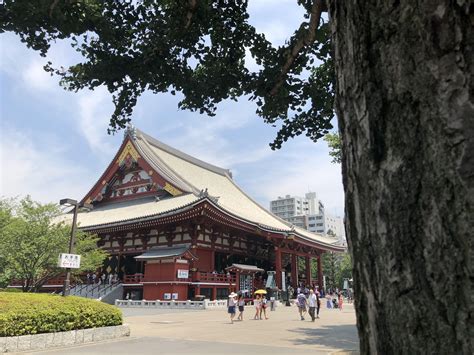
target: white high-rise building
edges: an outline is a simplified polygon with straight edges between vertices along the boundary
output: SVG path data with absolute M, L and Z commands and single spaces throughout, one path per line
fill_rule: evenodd
M 270 211 L 279 217 L 299 227 L 304 228 L 312 232 L 323 234 L 333 233 L 339 240 L 341 244 L 345 244 L 345 234 L 343 218 L 330 215 L 325 212 L 324 204 L 318 199 L 315 192 L 305 193 L 305 197 L 301 197 L 288 195 L 284 197 L 280 197 L 270 202 Z

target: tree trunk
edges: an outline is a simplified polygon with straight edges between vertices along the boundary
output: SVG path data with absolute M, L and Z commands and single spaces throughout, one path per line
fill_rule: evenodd
M 400 354 L 472 354 L 474 340 L 472 279 L 473 275 L 474 181 L 473 28 L 474 19 L 470 17 L 470 1 L 400 0 L 385 1 L 365 0 L 354 1 L 332 0 L 329 5 L 337 76 L 336 108 L 343 142 L 343 170 L 346 211 L 346 231 L 353 262 L 355 301 L 361 353 Z

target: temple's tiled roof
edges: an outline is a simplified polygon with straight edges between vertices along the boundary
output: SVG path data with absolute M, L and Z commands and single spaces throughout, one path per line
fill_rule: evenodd
M 287 222 L 277 217 L 262 207 L 237 186 L 232 179 L 230 171 L 215 166 L 202 161 L 162 143 L 138 130 L 134 130 L 132 140 L 139 154 L 165 179 L 184 192 L 182 195 L 157 201 L 153 199 L 142 200 L 99 206 L 89 213 L 80 213 L 78 217 L 79 226 L 84 228 L 138 219 L 144 217 L 158 215 L 183 208 L 202 199 L 202 191 L 207 190 L 207 195 L 214 200 L 221 209 L 238 218 L 259 226 L 263 229 L 289 233 L 297 235 L 304 239 L 328 245 L 334 245 L 334 239 L 315 234 L 294 226 Z
M 89 228 L 100 226 L 104 226 L 115 223 L 132 221 L 149 217 L 157 216 L 177 210 L 180 210 L 199 200 L 199 198 L 192 194 L 187 194 L 157 201 L 156 202 L 155 197 L 114 203 L 96 207 L 91 212 L 83 212 L 79 213 L 77 223 L 80 228 Z M 71 220 L 71 215 L 64 215 L 65 220 Z
M 226 268 L 226 270 L 238 269 L 243 271 L 250 272 L 263 272 L 266 270 L 256 267 L 258 266 L 253 265 L 239 264 L 232 264 L 232 265 Z
M 168 258 L 181 256 L 190 251 L 190 244 L 185 245 L 166 247 L 155 247 L 148 250 L 140 255 L 135 257 L 135 259 L 140 260 L 150 260 Z

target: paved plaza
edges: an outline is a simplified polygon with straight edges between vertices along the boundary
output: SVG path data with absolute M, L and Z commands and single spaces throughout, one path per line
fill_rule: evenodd
M 125 322 L 131 326 L 131 337 L 123 339 L 75 347 L 50 350 L 36 353 L 49 354 L 126 354 L 249 354 L 297 354 L 310 353 L 315 354 L 356 353 L 358 346 L 357 330 L 355 324 L 355 314 L 352 305 L 346 304 L 343 311 L 322 308 L 320 316 L 313 324 L 307 316 L 305 321 L 300 321 L 296 306 L 288 307 L 281 306 L 274 312 L 269 312 L 270 320 L 253 320 L 254 310 L 252 306 L 246 307 L 244 321 L 231 324 L 225 309 L 207 310 L 167 310 L 145 309 L 123 309 Z

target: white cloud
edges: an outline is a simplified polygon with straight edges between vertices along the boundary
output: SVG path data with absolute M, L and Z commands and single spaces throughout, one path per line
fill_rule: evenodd
M 255 1 L 250 1 L 248 9 L 250 16 L 250 23 L 256 27 L 257 31 L 264 34 L 266 38 L 272 42 L 274 46 L 283 45 L 288 38 L 299 28 L 301 22 L 305 21 L 304 16 L 305 11 L 302 6 L 298 6 L 296 0 L 278 0 L 278 5 L 276 6 L 274 0 L 257 0 Z
M 80 198 L 88 191 L 89 185 L 93 178 L 87 175 L 87 169 L 79 167 L 73 159 L 68 159 L 63 147 L 52 145 L 49 139 L 50 145 L 38 145 L 35 141 L 35 134 L 27 135 L 16 130 L 2 128 L 0 147 L 0 196 L 11 197 L 31 195 L 34 200 L 45 202 L 56 202 L 65 197 Z
M 107 129 L 113 108 L 110 96 L 105 88 L 101 87 L 93 91 L 85 90 L 78 94 L 77 107 L 78 105 L 78 115 L 77 119 L 79 131 L 83 136 L 94 153 L 98 155 L 109 156 L 117 149 L 112 143 L 110 137 L 107 133 Z
M 50 91 L 58 88 L 58 82 L 57 78 L 51 76 L 42 68 L 45 64 L 45 59 L 33 58 L 27 65 L 25 69 L 21 74 L 25 85 L 26 86 L 33 90 Z
M 331 159 L 328 154 L 328 150 L 325 142 L 312 143 L 301 138 L 299 142 L 283 147 L 280 152 L 276 152 L 266 161 L 260 163 L 260 173 L 243 181 L 250 191 L 255 194 L 263 205 L 268 209 L 268 202 L 280 196 L 288 195 L 304 196 L 305 192 L 313 191 L 317 193 L 319 199 L 324 203 L 327 212 L 341 216 L 344 214 L 344 195 L 342 185 L 341 165 L 331 163 Z
M 240 131 L 250 125 L 254 117 L 252 104 L 247 104 L 243 98 L 238 106 L 240 110 L 236 111 L 236 104 L 232 102 L 223 104 L 221 108 L 219 108 L 217 116 L 213 117 L 199 116 L 201 117 L 183 115 L 182 121 L 182 125 L 170 134 L 170 138 L 165 140 L 167 143 L 177 148 L 208 162 L 225 168 L 233 166 L 249 159 L 244 157 L 254 156 L 250 159 L 254 161 L 259 157 L 249 152 L 249 148 L 253 149 L 253 144 L 239 144 L 239 146 L 234 146 L 235 140 L 228 137 L 235 131 Z
M 44 71 L 43 67 L 49 60 L 53 62 L 53 66 L 57 67 L 61 65 L 66 67 L 78 60 L 77 54 L 71 49 L 67 41 L 60 41 L 51 47 L 47 59 L 40 57 L 38 53 L 28 49 L 20 42 L 17 36 L 10 34 L 2 35 L 3 44 L 1 47 L 0 70 L 8 76 L 10 82 L 9 89 L 18 91 L 27 90 L 33 95 L 47 98 L 48 102 L 59 112 L 63 110 L 72 114 L 64 117 L 52 113 L 50 117 L 56 116 L 57 120 L 68 120 L 76 122 L 72 127 L 76 127 L 80 134 L 83 135 L 91 149 L 98 155 L 109 154 L 115 149 L 111 144 L 107 131 L 108 124 L 113 108 L 110 97 L 105 88 L 99 88 L 94 91 L 84 90 L 78 93 L 69 93 L 63 90 L 58 84 L 58 78 Z

